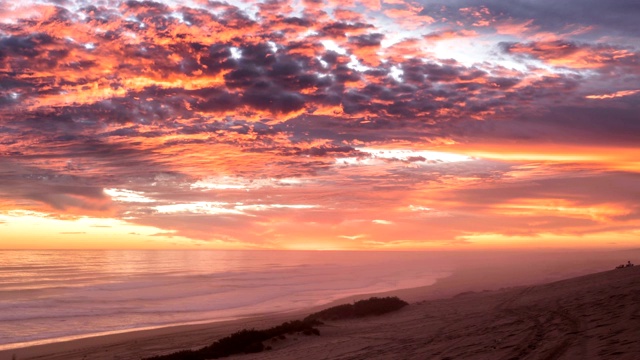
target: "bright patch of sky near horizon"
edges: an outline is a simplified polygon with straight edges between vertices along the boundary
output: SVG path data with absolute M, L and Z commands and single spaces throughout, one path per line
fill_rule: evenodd
M 640 5 L 624 2 L 606 4 L 589 0 L 551 1 L 404 0 L 318 1 L 271 0 L 221 3 L 202 1 L 0 2 L 0 248 L 178 248 L 373 249 L 385 250 L 562 247 L 639 247 L 640 243 L 640 34 L 636 23 Z

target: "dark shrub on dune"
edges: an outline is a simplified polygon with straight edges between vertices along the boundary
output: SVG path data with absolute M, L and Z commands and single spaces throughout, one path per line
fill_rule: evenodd
M 265 330 L 245 329 L 232 334 L 198 350 L 185 350 L 170 354 L 148 358 L 145 360 L 198 360 L 215 359 L 241 353 L 255 353 L 271 349 L 264 346 L 263 342 L 270 339 L 285 339 L 285 334 L 300 333 L 306 335 L 320 335 L 320 331 L 314 327 L 323 323 L 319 320 L 338 320 L 352 318 L 358 318 L 373 315 L 379 315 L 400 309 L 408 304 L 404 301 L 396 297 L 389 297 L 381 298 L 373 297 L 367 300 L 361 300 L 354 303 L 335 306 L 310 315 L 303 320 L 290 321 Z
M 208 346 L 194 351 L 190 350 L 186 350 L 166 355 L 151 357 L 146 360 L 195 360 L 214 359 L 242 353 L 256 353 L 265 350 L 263 342 L 270 339 L 281 337 L 286 334 L 301 333 L 307 335 L 320 335 L 319 330 L 313 326 L 323 324 L 319 321 L 310 319 L 308 320 L 298 320 L 287 322 L 265 330 L 245 329 L 239 331 L 221 339 Z
M 305 318 L 305 320 L 338 320 L 352 318 L 357 318 L 374 315 L 379 315 L 398 310 L 407 305 L 408 303 L 396 297 L 385 297 L 383 298 L 373 297 L 369 299 L 357 301 L 352 304 L 347 304 L 335 306 L 310 315 Z
M 202 355 L 206 358 L 212 358 L 228 356 L 237 353 L 251 353 L 260 352 L 263 350 L 263 346 L 262 342 L 268 338 L 265 331 L 250 329 L 251 330 L 244 329 L 231 335 L 221 339 L 206 347 L 198 351 Z

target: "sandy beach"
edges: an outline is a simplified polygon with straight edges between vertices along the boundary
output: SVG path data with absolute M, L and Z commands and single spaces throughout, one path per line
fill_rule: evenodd
M 640 343 L 637 330 L 640 326 L 640 266 L 631 268 L 618 269 L 538 285 L 509 287 L 487 291 L 498 283 L 475 281 L 472 272 L 456 274 L 429 287 L 400 290 L 379 295 L 396 295 L 410 302 L 409 306 L 397 312 L 378 317 L 331 322 L 320 327 L 321 336 L 294 336 L 268 344 L 274 349 L 258 354 L 240 355 L 233 358 L 242 359 L 539 359 L 640 359 Z M 53 360 L 108 359 L 134 359 L 203 346 L 243 328 L 264 328 L 301 317 L 315 309 L 300 312 L 264 315 L 238 320 L 199 325 L 181 326 L 95 337 L 0 352 L 0 359 L 49 359 Z M 369 296 L 362 295 L 344 300 L 348 301 Z M 501 284 L 509 284 L 506 276 Z

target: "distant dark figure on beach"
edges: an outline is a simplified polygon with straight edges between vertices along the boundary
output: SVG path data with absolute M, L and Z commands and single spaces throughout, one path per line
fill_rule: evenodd
M 629 267 L 633 267 L 635 265 L 629 261 L 628 260 L 627 264 L 621 264 L 617 266 L 616 265 L 616 269 L 620 269 Z

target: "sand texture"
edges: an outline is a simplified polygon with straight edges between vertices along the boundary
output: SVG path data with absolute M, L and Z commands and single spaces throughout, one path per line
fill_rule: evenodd
M 640 359 L 640 265 L 633 268 L 620 269 L 534 286 L 518 287 L 492 291 L 466 292 L 446 299 L 428 300 L 434 295 L 428 293 L 427 288 L 399 291 L 397 295 L 417 299 L 419 291 L 425 291 L 423 298 L 400 311 L 382 316 L 362 319 L 330 322 L 320 327 L 321 336 L 288 335 L 286 339 L 267 342 L 274 349 L 257 354 L 240 355 L 229 358 L 245 360 L 270 359 L 470 359 Z M 10 359 L 15 352 L 17 360 L 32 359 L 70 360 L 83 359 L 132 359 L 189 348 L 197 348 L 242 328 L 262 328 L 300 317 L 292 314 L 276 315 L 240 321 L 146 331 L 87 339 L 64 343 L 0 352 L 0 359 Z

